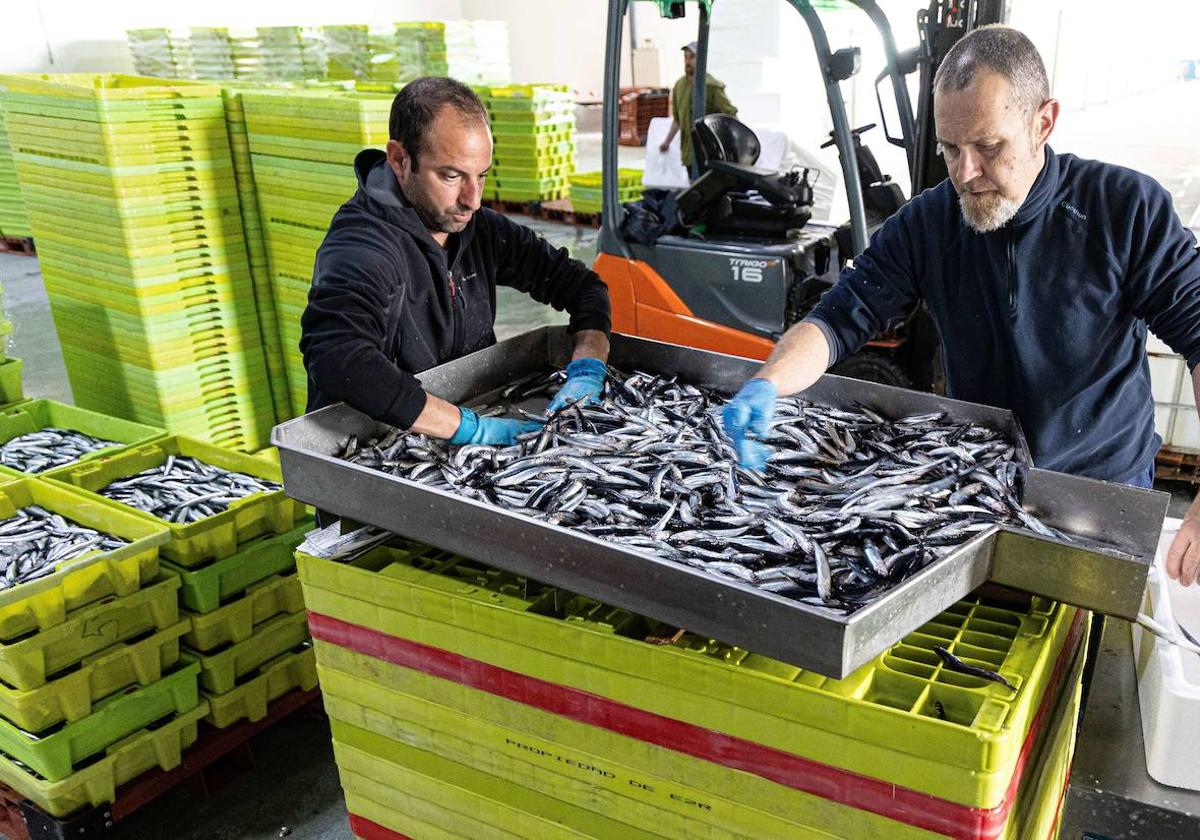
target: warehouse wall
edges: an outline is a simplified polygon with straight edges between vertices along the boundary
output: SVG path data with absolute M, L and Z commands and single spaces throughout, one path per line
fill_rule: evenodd
M 113 3 L 97 3 L 86 0 L 6 0 L 0 30 L 0 72 L 91 71 L 129 72 L 133 69 L 126 43 L 126 29 L 144 27 L 303 25 L 417 19 L 451 19 L 464 17 L 463 2 L 451 0 L 339 0 L 334 7 L 326 0 L 291 0 L 287 3 L 251 3 L 235 0 L 206 0 L 201 9 L 191 4 L 167 4 L 150 0 L 123 0 Z

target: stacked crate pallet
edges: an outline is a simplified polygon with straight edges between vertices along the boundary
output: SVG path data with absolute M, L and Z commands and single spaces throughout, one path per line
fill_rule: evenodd
M 366 147 L 385 148 L 388 137 L 388 121 L 393 95 L 321 90 L 257 92 L 244 93 L 243 102 L 253 170 L 271 274 L 271 285 L 293 414 L 304 414 L 307 397 L 307 379 L 299 349 L 301 315 L 306 305 L 313 274 L 315 254 L 337 209 L 354 194 L 358 184 L 352 164 L 357 153 Z
M 571 208 L 577 213 L 601 214 L 603 201 L 602 180 L 602 172 L 594 171 L 586 173 L 579 173 L 569 176 Z M 643 192 L 642 180 L 643 174 L 642 170 L 622 168 L 618 170 L 617 181 L 618 203 L 640 200 Z
M 2 105 L 0 100 L 0 237 L 13 238 L 27 238 L 31 236 L 28 220 L 21 194 Z
M 275 414 L 267 373 L 220 88 L 211 85 L 115 75 L 64 74 L 7 76 L 0 79 L 17 170 L 76 403 L 83 407 L 161 427 L 242 451 L 256 451 L 266 445 Z
M 371 28 L 364 24 L 326 26 L 321 29 L 327 64 L 327 75 L 330 80 L 356 80 L 368 78 L 370 52 L 369 45 Z
M 484 198 L 506 202 L 521 203 L 537 202 L 565 198 L 569 191 L 568 176 L 575 171 L 574 102 L 564 85 L 508 85 L 482 88 L 480 92 L 490 114 L 494 142 L 493 165 Z
M 186 31 L 163 28 L 127 29 L 127 39 L 135 70 L 138 75 L 166 78 L 194 78 L 189 39 Z
M 13 323 L 4 316 L 2 307 L 0 307 L 0 408 L 23 400 L 22 374 L 22 360 L 8 356 L 9 337 L 13 330 Z M 1 303 L 3 290 L 0 286 L 0 301 Z
M 164 525 L 110 504 L 96 503 L 72 489 L 36 478 L 10 478 L 0 485 L 0 528 L 34 506 L 125 542 L 117 548 L 83 554 L 43 577 L 7 586 L 0 592 L 0 781 L 52 816 L 64 817 L 80 809 L 113 801 L 118 787 L 154 767 L 169 769 L 180 763 L 182 751 L 196 739 L 198 723 L 210 710 L 198 695 L 199 664 L 181 654 L 179 642 L 190 624 L 178 614 L 179 579 L 161 570 L 159 552 L 169 537 Z
M 251 281 L 255 296 L 260 338 L 264 351 L 275 419 L 280 422 L 292 417 L 293 413 L 271 281 L 269 259 L 267 253 L 251 159 L 242 95 L 249 88 L 235 84 L 224 84 L 222 88 L 227 129 L 237 189 Z
M 243 720 L 258 721 L 266 715 L 269 703 L 296 688 L 307 690 L 315 686 L 315 666 L 304 619 L 300 585 L 293 568 L 293 551 L 308 528 L 302 505 L 286 497 L 281 489 L 255 493 L 229 503 L 226 509 L 187 523 L 163 521 L 150 513 L 107 498 L 104 490 L 112 483 L 158 467 L 173 459 L 190 458 L 221 469 L 279 484 L 280 468 L 268 459 L 240 454 L 181 437 L 166 437 L 128 449 L 116 455 L 53 470 L 46 474 L 47 483 L 62 485 L 100 506 L 118 509 L 166 529 L 167 539 L 162 547 L 162 570 L 178 589 L 186 625 L 180 638 L 190 662 L 195 663 L 205 707 L 204 720 L 221 729 Z
M 503 830 L 522 836 L 651 838 L 823 836 L 834 825 L 840 837 L 1050 838 L 1070 765 L 1087 629 L 1086 613 L 1033 596 L 1006 603 L 968 597 L 844 679 L 831 679 L 706 638 L 433 549 L 398 541 L 371 550 L 347 563 L 298 554 L 325 707 L 331 719 L 335 753 L 356 837 L 377 840 L 425 836 L 472 837 Z M 1014 689 L 944 668 L 935 646 L 1005 676 Z

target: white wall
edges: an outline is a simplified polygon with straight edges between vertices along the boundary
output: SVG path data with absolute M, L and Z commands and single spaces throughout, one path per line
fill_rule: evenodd
M 233 0 L 204 0 L 203 4 L 153 2 L 149 0 L 5 0 L 0 31 L 0 72 L 130 72 L 132 68 L 125 35 L 127 29 L 147 27 L 306 25 L 429 19 L 456 19 L 464 16 L 461 0 L 339 0 L 336 4 L 323 0 L 296 0 L 252 3 Z

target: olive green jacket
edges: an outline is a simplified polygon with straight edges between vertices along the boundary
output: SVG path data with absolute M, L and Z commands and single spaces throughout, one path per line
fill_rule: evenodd
M 680 144 L 681 159 L 684 166 L 691 167 L 693 157 L 691 131 L 693 99 L 694 95 L 692 78 L 684 74 L 675 84 L 671 96 L 671 110 L 672 116 L 681 133 Z M 710 74 L 706 74 L 705 96 L 706 100 L 705 115 L 716 113 L 736 115 L 738 110 L 730 101 L 725 91 L 725 85 Z

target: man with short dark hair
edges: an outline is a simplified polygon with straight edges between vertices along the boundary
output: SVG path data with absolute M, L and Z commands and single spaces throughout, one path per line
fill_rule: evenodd
M 697 42 L 693 41 L 682 48 L 685 62 L 685 74 L 676 81 L 671 94 L 670 105 L 673 122 L 665 139 L 658 149 L 663 153 L 667 152 L 676 134 L 682 130 L 680 138 L 680 151 L 681 161 L 685 167 L 690 168 L 694 159 L 692 146 L 691 131 L 693 120 L 692 111 L 693 105 Z M 702 116 L 719 112 L 736 117 L 737 109 L 727 97 L 724 83 L 706 72 L 705 77 L 705 112 Z
M 1128 169 L 1054 152 L 1047 144 L 1059 113 L 1059 103 L 1050 97 L 1044 65 L 1031 41 L 1015 29 L 993 25 L 970 32 L 951 49 L 935 77 L 935 125 L 950 178 L 911 200 L 882 227 L 811 313 L 785 334 L 766 363 L 725 408 L 725 423 L 745 466 L 763 469 L 770 454 L 764 443 L 777 396 L 804 390 L 832 364 L 853 353 L 923 298 L 939 330 L 948 396 L 1012 410 L 1021 422 L 1037 467 L 1150 488 L 1158 445 L 1145 344 L 1148 327 L 1187 360 L 1200 403 L 1200 257 L 1195 239 L 1175 215 L 1169 193 L 1149 177 Z M 1194 504 L 1171 550 L 1168 571 L 1186 584 L 1195 578 L 1200 552 L 1200 504 Z
M 425 77 L 407 84 L 393 101 L 386 152 L 367 148 L 354 160 L 360 187 L 335 215 L 317 256 L 309 303 L 302 317 L 301 347 L 309 382 L 309 411 L 341 400 L 379 421 L 460 444 L 508 445 L 536 423 L 482 416 L 425 392 L 413 375 L 494 344 L 496 285 L 507 285 L 568 314 L 575 347 L 565 383 L 550 408 L 597 397 L 605 380 L 610 314 L 607 288 L 599 276 L 523 226 L 480 206 L 483 185 L 491 164 L 492 145 L 487 112 L 474 91 L 449 78 Z

